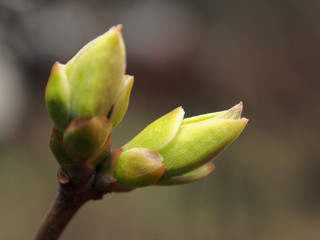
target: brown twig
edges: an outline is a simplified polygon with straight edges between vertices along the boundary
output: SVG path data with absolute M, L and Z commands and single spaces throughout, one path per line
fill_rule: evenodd
M 83 184 L 79 185 L 74 184 L 69 178 L 64 171 L 60 169 L 58 172 L 58 180 L 60 184 L 59 192 L 52 206 L 44 220 L 41 225 L 39 231 L 38 231 L 34 240 L 54 240 L 58 239 L 60 235 L 63 231 L 72 218 L 77 212 L 87 201 L 92 200 L 102 199 L 103 195 L 111 191 L 115 180 L 105 175 L 92 175 L 90 179 Z

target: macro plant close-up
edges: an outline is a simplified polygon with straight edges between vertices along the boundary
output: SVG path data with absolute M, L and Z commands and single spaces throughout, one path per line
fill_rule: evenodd
M 107 240 L 279 240 L 320 239 L 320 195 L 318 183 L 320 178 L 319 120 L 320 86 L 319 78 L 320 26 L 320 1 L 240 1 L 190 0 L 178 1 L 156 0 L 146 1 L 124 0 L 120 1 L 0 0 L 0 239 L 17 240 Z
M 146 127 L 136 136 L 121 148 L 115 149 L 110 149 L 111 132 L 122 120 L 129 106 L 130 95 L 134 80 L 133 76 L 125 75 L 126 63 L 126 56 L 125 47 L 121 32 L 122 26 L 118 25 L 84 46 L 72 59 L 65 64 L 57 62 L 53 65 L 45 93 L 45 97 L 47 109 L 54 126 L 50 141 L 50 148 L 60 166 L 58 173 L 58 179 L 60 186 L 59 192 L 53 205 L 35 238 L 37 240 L 54 240 L 58 238 L 66 226 L 75 214 L 87 201 L 102 199 L 104 194 L 115 192 L 127 192 L 139 187 L 143 187 L 155 185 L 174 185 L 186 183 L 203 178 L 216 169 L 211 161 L 227 148 L 240 134 L 248 122 L 247 118 L 241 118 L 242 108 L 242 102 L 227 110 L 185 118 L 183 108 L 179 107 L 156 120 Z

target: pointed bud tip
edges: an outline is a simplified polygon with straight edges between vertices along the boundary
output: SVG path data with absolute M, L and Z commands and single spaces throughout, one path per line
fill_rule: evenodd
M 123 28 L 123 25 L 121 24 L 117 24 L 119 25 L 113 26 L 105 33 L 115 32 L 120 33 L 121 33 Z
M 132 84 L 133 86 L 134 80 L 134 76 L 130 75 L 127 75 L 126 73 L 125 78 L 126 82 Z
M 61 62 L 56 61 L 53 65 L 51 71 L 48 82 L 52 80 L 54 74 L 59 73 L 65 74 L 64 73 L 64 71 L 65 65 L 60 63 Z M 48 87 L 48 84 L 47 85 Z
M 246 121 L 246 123 L 250 120 L 248 119 L 244 117 L 240 119 Z
M 110 39 L 114 38 L 117 39 L 121 39 L 122 42 L 122 25 L 116 25 L 118 26 L 113 26 L 110 28 L 104 33 L 95 39 L 104 39 L 101 41 L 105 41 L 106 39 L 106 44 L 110 44 Z
M 113 27 L 120 31 L 122 31 L 123 27 L 123 25 L 121 24 L 119 24 Z
M 53 66 L 53 68 L 60 68 L 60 69 L 65 67 L 66 66 L 58 61 L 56 61 Z
M 239 119 L 241 118 L 241 114 L 243 109 L 243 104 L 241 100 L 239 103 L 240 104 L 238 104 L 234 106 L 228 111 L 232 117 L 230 118 L 235 119 Z
M 175 112 L 179 113 L 179 117 L 181 118 L 181 122 L 183 120 L 185 113 L 185 112 L 182 106 L 180 106 L 178 107 L 171 111 L 171 112 Z
M 239 104 L 236 105 L 231 108 L 225 113 L 217 117 L 220 119 L 228 119 L 237 120 L 241 118 L 241 114 L 243 109 L 243 104 L 241 100 L 239 103 Z

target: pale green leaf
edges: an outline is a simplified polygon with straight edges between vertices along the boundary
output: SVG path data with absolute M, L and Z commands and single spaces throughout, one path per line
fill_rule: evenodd
M 178 131 L 180 125 L 183 118 L 184 111 L 180 106 L 172 111 L 158 119 L 152 123 L 143 130 L 135 137 L 128 143 L 124 147 L 123 145 L 123 150 L 127 150 L 133 148 L 147 148 L 154 151 L 158 151 L 168 144 L 175 136 Z
M 111 113 L 110 120 L 112 123 L 113 128 L 115 128 L 122 120 L 127 110 L 129 103 L 130 96 L 132 87 L 133 86 L 134 78 L 135 77 L 126 75 L 125 77 L 125 81 L 124 86 L 116 100 L 116 101 L 115 105 L 114 105 Z

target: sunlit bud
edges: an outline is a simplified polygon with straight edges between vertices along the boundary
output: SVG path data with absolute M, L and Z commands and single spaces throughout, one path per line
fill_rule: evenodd
M 124 85 L 125 61 L 125 49 L 120 29 L 122 27 L 113 27 L 107 32 L 89 43 L 80 50 L 75 57 L 68 62 L 65 69 L 68 82 L 70 86 L 70 99 L 71 115 L 72 119 L 80 117 L 93 117 L 99 115 L 107 115 L 115 103 L 116 98 Z
M 205 176 L 211 172 L 213 168 L 206 164 L 212 160 L 236 139 L 249 121 L 245 118 L 241 118 L 242 106 L 241 102 L 229 110 L 202 115 L 182 120 L 184 112 L 181 107 L 176 109 L 160 118 L 148 126 L 127 144 L 123 146 L 124 154 L 130 149 L 143 147 L 157 152 L 164 158 L 163 162 L 167 171 L 160 182 L 170 184 L 175 181 L 180 183 L 195 180 Z
M 163 157 L 166 168 L 166 177 L 168 177 L 187 172 L 200 166 L 213 159 L 234 141 L 242 131 L 246 125 L 248 120 L 244 118 L 240 119 L 240 114 L 242 110 L 242 103 L 240 103 L 227 112 L 212 118 L 202 120 L 194 118 L 194 122 L 181 125 L 175 138 L 162 149 L 158 151 Z
M 56 62 L 53 66 L 46 89 L 45 95 L 46 105 L 51 119 L 54 125 L 54 133 L 52 137 L 50 146 L 61 167 L 65 170 L 66 173 L 72 175 L 73 181 L 77 172 L 80 176 L 82 170 L 90 171 L 108 158 L 110 153 L 110 133 L 122 120 L 128 107 L 130 95 L 133 84 L 133 77 L 125 74 L 126 63 L 125 48 L 121 32 L 122 25 L 113 27 L 108 31 L 87 44 L 68 62 L 64 64 Z
M 54 63 L 46 90 L 46 103 L 48 111 L 54 125 L 62 135 L 64 129 L 73 119 L 85 117 L 94 117 L 99 115 L 103 115 L 109 118 L 112 118 L 113 128 L 121 121 L 127 109 L 133 82 L 133 77 L 125 76 L 125 48 L 121 32 L 121 26 L 113 27 L 104 34 L 85 45 L 67 64 Z

